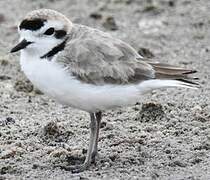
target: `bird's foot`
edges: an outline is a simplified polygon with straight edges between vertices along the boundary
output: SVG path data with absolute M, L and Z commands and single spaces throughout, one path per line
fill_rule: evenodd
M 73 173 L 79 173 L 84 171 L 88 169 L 89 168 L 91 163 L 85 162 L 85 163 L 78 165 L 60 165 L 56 167 L 61 167 L 59 168 L 63 169 L 67 171 L 71 171 Z
M 92 164 L 96 164 L 96 160 L 98 155 L 98 152 L 96 151 L 94 151 L 91 156 L 91 162 Z

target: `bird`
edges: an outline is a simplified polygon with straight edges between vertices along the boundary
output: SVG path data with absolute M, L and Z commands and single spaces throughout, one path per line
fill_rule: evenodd
M 146 58 L 142 56 L 131 46 L 127 43 L 119 39 L 112 36 L 108 33 L 88 26 L 74 23 L 62 13 L 49 9 L 38 9 L 30 12 L 23 18 L 18 27 L 18 32 L 20 36 L 19 43 L 10 50 L 11 54 L 20 50 L 20 61 L 21 69 L 32 83 L 36 87 L 59 103 L 87 112 L 90 116 L 90 136 L 89 145 L 85 159 L 83 163 L 72 166 L 65 166 L 65 169 L 74 172 L 81 172 L 87 170 L 94 161 L 98 152 L 98 147 L 99 131 L 102 118 L 102 113 L 107 110 L 133 105 L 140 101 L 141 96 L 150 91 L 161 88 L 178 87 L 197 89 L 199 85 L 193 78 L 189 76 L 197 71 L 164 63 Z

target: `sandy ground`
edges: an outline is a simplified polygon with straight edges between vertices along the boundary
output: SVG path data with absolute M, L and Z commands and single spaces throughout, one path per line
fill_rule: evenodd
M 130 179 L 144 179 L 179 180 L 183 179 L 202 180 L 210 179 L 210 85 L 209 78 L 210 58 L 209 54 L 210 48 L 210 0 L 195 1 L 183 0 L 159 0 L 155 1 L 131 0 L 106 0 L 102 1 L 94 0 L 35 0 L 0 0 L 0 115 L 0 179 Z M 61 106 L 33 88 L 19 68 L 19 54 L 13 56 L 8 53 L 10 48 L 18 41 L 18 35 L 15 27 L 28 11 L 44 7 L 55 9 L 65 14 L 74 22 L 88 25 L 109 32 L 114 36 L 122 39 L 147 56 L 155 56 L 166 62 L 199 70 L 198 75 L 202 88 L 198 90 L 178 89 L 159 90 L 146 95 L 139 100 L 139 104 L 132 107 L 105 112 L 100 134 L 99 151 L 99 157 L 97 163 L 88 170 L 80 174 L 76 174 L 54 167 L 58 164 L 68 164 L 81 163 L 84 158 L 89 138 L 89 131 L 88 127 L 89 117 L 87 113 Z

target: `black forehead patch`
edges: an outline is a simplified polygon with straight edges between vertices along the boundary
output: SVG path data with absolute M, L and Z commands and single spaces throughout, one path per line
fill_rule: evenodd
M 43 23 L 47 20 L 36 18 L 38 19 L 28 20 L 26 19 L 22 21 L 19 27 L 21 29 L 31 30 L 34 31 L 39 29 L 45 24 Z
M 59 30 L 55 31 L 55 37 L 58 39 L 60 39 L 64 37 L 65 35 L 66 37 L 67 32 L 64 30 Z

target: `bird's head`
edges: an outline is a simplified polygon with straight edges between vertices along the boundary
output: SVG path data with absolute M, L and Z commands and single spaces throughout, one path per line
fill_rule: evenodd
M 18 52 L 16 51 L 22 50 L 32 54 L 35 54 L 41 57 L 43 57 L 48 53 L 61 44 L 65 41 L 68 35 L 71 30 L 73 25 L 72 25 L 71 21 L 62 14 L 56 11 L 48 9 L 39 9 L 41 10 L 36 10 L 31 12 L 23 19 L 18 27 L 18 31 L 20 35 L 20 40 L 18 44 L 13 48 L 11 49 L 11 53 Z

